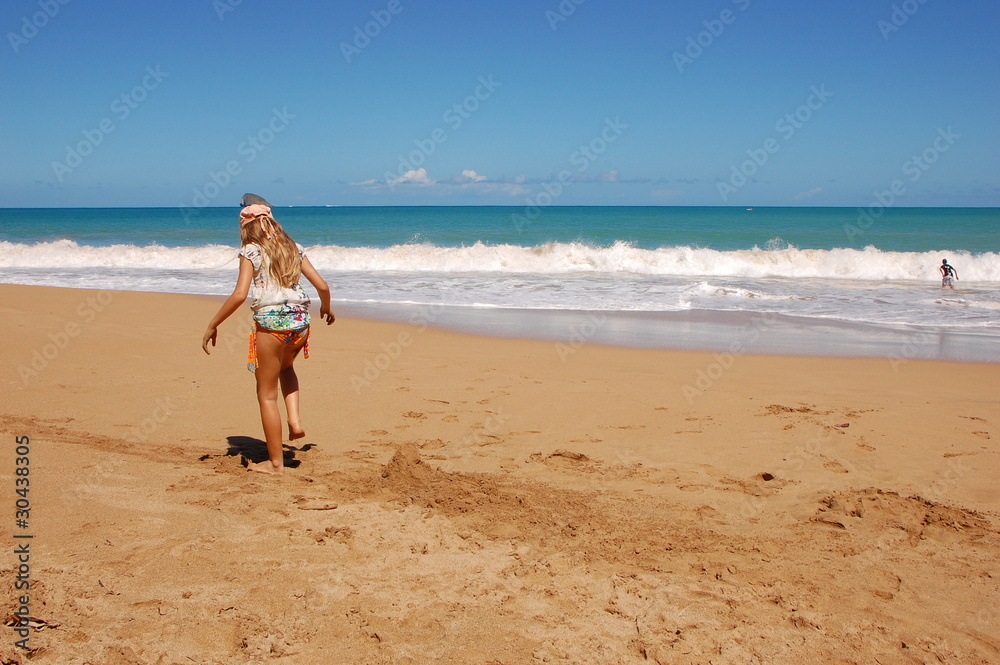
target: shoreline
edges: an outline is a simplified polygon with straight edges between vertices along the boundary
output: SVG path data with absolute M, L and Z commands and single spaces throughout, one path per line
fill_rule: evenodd
M 878 358 L 895 364 L 916 360 L 1000 363 L 1000 341 L 995 337 L 972 329 L 962 330 L 870 323 L 749 311 L 703 310 L 671 311 L 621 311 L 570 309 L 523 309 L 442 304 L 373 303 L 333 300 L 334 309 L 352 318 L 433 327 L 471 335 L 557 342 L 574 350 L 586 344 L 627 348 L 760 355 L 784 355 L 821 358 Z M 224 299 L 224 295 L 194 294 L 0 283 L 0 288 L 57 289 Z
M 296 361 L 307 437 L 286 448 L 287 474 L 276 479 L 245 471 L 239 457 L 260 455 L 262 435 L 253 376 L 245 370 L 248 306 L 222 325 L 211 357 L 200 350 L 201 334 L 223 298 L 3 285 L 0 330 L 24 342 L 7 351 L 0 373 L 0 429 L 9 442 L 28 436 L 31 450 L 31 615 L 60 626 L 31 633 L 32 663 L 80 665 L 85 662 L 210 662 L 231 665 L 266 659 L 299 665 L 448 662 L 699 663 L 888 661 L 991 662 L 999 654 L 996 562 L 1000 554 L 1000 463 L 996 363 L 761 355 L 643 349 L 464 334 L 429 325 L 355 319 L 340 310 L 333 326 L 314 326 L 311 358 Z M 12 507 L 16 465 L 13 450 L 0 464 Z M 12 553 L 0 570 L 10 603 L 15 580 Z M 12 539 L 17 525 L 0 521 L 1 536 Z M 0 645 L 0 656 L 11 656 L 13 640 Z

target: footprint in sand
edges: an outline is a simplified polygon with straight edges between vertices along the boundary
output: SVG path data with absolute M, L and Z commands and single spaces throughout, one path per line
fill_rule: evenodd
M 823 467 L 828 470 L 838 473 L 848 473 L 848 470 L 841 464 L 835 460 L 827 460 L 823 462 Z
M 772 415 L 783 413 L 807 413 L 811 412 L 811 409 L 807 407 L 803 407 L 795 408 L 776 404 L 772 404 L 765 407 L 767 414 Z
M 426 418 L 425 414 L 419 412 L 409 411 L 409 412 L 402 413 L 403 417 L 415 419 L 424 419 Z
M 365 451 L 355 450 L 350 450 L 345 453 L 345 455 L 354 459 L 363 460 L 368 460 L 377 458 L 379 455 L 375 453 Z
M 990 439 L 990 436 L 988 432 L 984 431 L 973 431 L 972 434 L 980 438 L 985 439 Z

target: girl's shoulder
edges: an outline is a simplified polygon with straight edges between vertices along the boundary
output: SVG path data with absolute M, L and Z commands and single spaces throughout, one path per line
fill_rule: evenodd
M 242 257 L 246 258 L 252 262 L 255 268 L 259 268 L 261 260 L 261 250 L 259 246 L 253 243 L 249 243 L 242 246 L 239 255 Z

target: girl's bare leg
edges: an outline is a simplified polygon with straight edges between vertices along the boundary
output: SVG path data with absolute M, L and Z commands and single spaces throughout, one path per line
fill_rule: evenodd
M 283 395 L 286 409 L 288 429 L 288 437 L 290 441 L 305 437 L 305 433 L 301 424 L 299 412 L 299 383 L 293 365 L 289 363 L 279 374 L 281 390 Z
M 257 395 L 268 455 L 268 461 L 249 465 L 249 469 L 264 473 L 279 474 L 283 472 L 282 432 L 280 416 L 277 402 L 279 378 L 285 345 L 273 336 L 259 330 L 256 337 L 258 364 L 255 374 L 257 389 Z

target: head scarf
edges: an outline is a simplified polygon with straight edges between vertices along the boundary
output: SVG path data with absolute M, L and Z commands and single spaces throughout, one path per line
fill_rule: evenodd
M 248 224 L 258 217 L 267 216 L 271 216 L 271 210 L 268 206 L 261 204 L 253 204 L 243 208 L 240 212 L 241 227 Z

